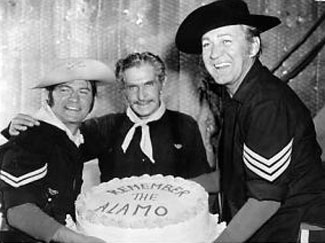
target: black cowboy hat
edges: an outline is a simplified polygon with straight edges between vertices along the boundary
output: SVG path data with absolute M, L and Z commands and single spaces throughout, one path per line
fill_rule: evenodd
M 242 24 L 255 27 L 261 32 L 271 29 L 281 23 L 277 17 L 261 15 L 250 14 L 246 3 L 241 0 L 219 0 L 198 8 L 188 15 L 177 30 L 175 43 L 178 49 L 186 53 L 199 54 L 202 52 L 201 41 L 202 36 L 209 31 L 224 26 Z

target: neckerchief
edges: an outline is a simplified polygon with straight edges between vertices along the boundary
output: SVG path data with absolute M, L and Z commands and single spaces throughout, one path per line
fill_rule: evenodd
M 152 154 L 152 144 L 150 136 L 149 126 L 147 125 L 149 122 L 158 120 L 162 117 L 166 110 L 165 106 L 163 102 L 161 102 L 161 104 L 157 111 L 155 112 L 149 117 L 145 119 L 140 119 L 134 112 L 130 107 L 128 107 L 126 113 L 128 117 L 134 124 L 129 130 L 125 137 L 125 138 L 121 146 L 122 149 L 125 154 L 129 145 L 133 138 L 134 133 L 136 128 L 140 126 L 142 132 L 141 136 L 140 147 L 143 153 L 150 159 L 152 163 L 155 163 L 155 161 Z

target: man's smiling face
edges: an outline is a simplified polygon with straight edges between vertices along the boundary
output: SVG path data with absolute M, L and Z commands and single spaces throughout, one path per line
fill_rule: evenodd
M 160 93 L 162 89 L 162 83 L 159 81 L 154 68 L 151 64 L 145 63 L 139 66 L 135 66 L 125 70 L 125 76 L 124 80 L 125 90 L 125 95 L 129 105 L 133 111 L 137 114 L 139 118 L 144 119 L 148 117 L 158 110 L 161 102 L 160 97 Z
M 89 112 L 93 99 L 94 99 L 90 82 L 85 80 L 76 80 L 64 83 L 63 83 L 56 86 L 53 91 L 53 104 L 51 108 L 57 117 L 68 127 L 71 125 L 79 124 L 85 119 Z
M 230 25 L 211 30 L 202 36 L 202 56 L 206 69 L 218 84 L 226 86 L 231 93 L 235 92 L 250 68 L 252 64 L 252 59 L 250 56 L 251 43 L 246 38 L 245 31 L 245 27 L 241 25 Z

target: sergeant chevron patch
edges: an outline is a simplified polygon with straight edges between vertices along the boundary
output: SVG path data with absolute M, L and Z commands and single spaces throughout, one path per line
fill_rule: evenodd
M 243 160 L 247 168 L 259 176 L 271 182 L 272 182 L 276 179 L 286 170 L 289 165 L 291 161 L 291 156 L 292 150 L 293 138 L 287 145 L 272 157 L 268 159 L 256 153 L 244 144 L 243 153 Z
M 44 177 L 47 173 L 47 164 L 44 165 L 44 166 L 39 169 L 36 170 L 25 174 L 21 176 L 17 177 L 3 170 L 0 171 L 0 179 L 2 180 L 13 187 L 19 187 L 30 183 L 40 179 Z

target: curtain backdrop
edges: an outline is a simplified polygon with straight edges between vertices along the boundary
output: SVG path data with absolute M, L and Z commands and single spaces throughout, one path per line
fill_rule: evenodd
M 211 0 L 0 0 L 0 127 L 4 128 L 12 117 L 19 112 L 33 113 L 38 109 L 44 97 L 40 91 L 31 89 L 40 79 L 53 63 L 55 58 L 78 57 L 89 57 L 101 60 L 114 68 L 115 61 L 131 52 L 147 50 L 160 55 L 167 63 L 168 71 L 168 81 L 164 88 L 164 99 L 168 108 L 181 111 L 194 117 L 199 123 L 211 164 L 214 160 L 209 137 L 216 129 L 214 117 L 205 100 L 200 100 L 198 90 L 202 80 L 202 66 L 200 56 L 186 55 L 177 51 L 174 45 L 174 37 L 178 26 L 188 13 L 199 6 L 211 2 Z M 251 12 L 258 14 L 268 14 L 278 16 L 282 21 L 282 25 L 262 35 L 263 43 L 262 61 L 270 68 L 302 37 L 325 10 L 325 2 L 310 0 L 247 0 Z M 294 88 L 314 115 L 323 107 L 325 94 L 324 81 L 324 51 L 322 51 L 306 70 L 288 84 Z M 123 98 L 115 84 L 99 89 L 99 96 L 92 116 L 122 111 L 125 107 Z M 284 75 L 294 64 L 324 36 L 324 24 L 313 35 L 277 72 L 278 76 Z

